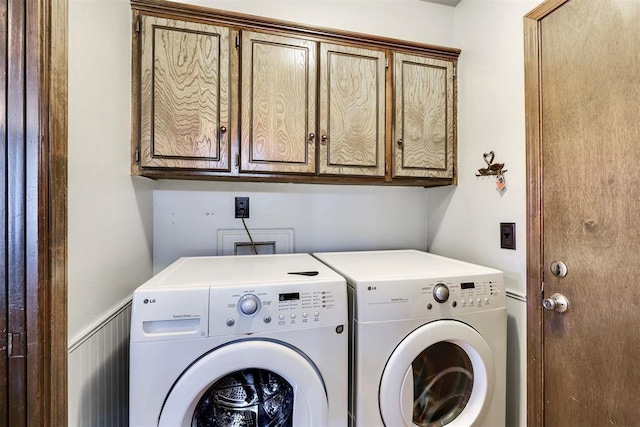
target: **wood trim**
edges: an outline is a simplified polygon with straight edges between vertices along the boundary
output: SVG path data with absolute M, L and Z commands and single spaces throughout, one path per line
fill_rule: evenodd
M 547 0 L 524 17 L 525 106 L 527 195 L 527 350 L 528 357 L 527 368 L 527 426 L 544 426 L 544 383 L 543 322 L 541 302 L 543 289 L 543 238 L 542 189 L 542 113 L 540 47 L 540 21 L 570 0 Z
M 37 426 L 67 425 L 67 315 L 66 298 L 67 172 L 67 0 L 27 0 L 26 45 L 26 118 L 27 140 L 26 153 L 27 171 L 26 175 L 27 213 L 26 233 L 28 250 L 26 283 L 27 291 L 26 309 L 27 325 L 27 424 Z
M 293 31 L 299 36 L 303 35 L 322 38 L 328 37 L 332 42 L 341 41 L 351 43 L 363 43 L 370 47 L 399 50 L 408 49 L 442 59 L 456 60 L 460 53 L 460 49 L 421 43 L 411 42 L 385 37 L 368 35 L 355 32 L 342 31 L 314 26 L 308 26 L 293 22 L 271 19 L 263 17 L 174 2 L 162 0 L 131 0 L 131 8 L 148 14 L 193 20 L 199 20 L 210 23 L 237 26 L 250 30 Z
M 49 235 L 47 258 L 51 261 L 47 271 L 50 280 L 49 284 L 50 312 L 48 318 L 43 319 L 46 325 L 50 325 L 49 333 L 50 337 L 49 355 L 44 356 L 49 368 L 47 377 L 50 381 L 44 395 L 48 404 L 43 419 L 45 425 L 67 425 L 67 355 L 67 190 L 68 186 L 67 171 L 68 147 L 68 32 L 67 24 L 68 16 L 68 0 L 49 0 L 51 5 L 50 18 L 48 74 L 49 82 L 49 100 L 48 111 L 50 148 L 48 157 L 50 165 L 48 187 L 50 196 L 47 200 Z
M 8 418 L 1 421 L 11 425 L 26 425 L 27 386 L 27 358 L 25 354 L 26 345 L 27 321 L 25 313 L 27 293 L 25 286 L 27 271 L 27 223 L 25 176 L 25 148 L 26 114 L 25 53 L 28 49 L 26 40 L 26 2 L 9 2 L 6 19 L 8 41 L 6 79 L 3 83 L 7 86 L 6 98 L 7 110 L 6 117 L 6 159 L 5 167 L 6 185 L 5 189 L 6 203 L 6 261 L 7 295 L 6 300 L 8 307 L 7 317 L 8 356 L 8 397 Z
M 527 330 L 527 426 L 543 426 L 543 390 L 542 327 L 541 298 L 542 248 L 541 187 L 540 146 L 541 142 L 540 121 L 539 58 L 538 21 L 526 18 L 524 22 L 525 42 L 525 123 L 527 144 L 526 148 L 527 190 Z

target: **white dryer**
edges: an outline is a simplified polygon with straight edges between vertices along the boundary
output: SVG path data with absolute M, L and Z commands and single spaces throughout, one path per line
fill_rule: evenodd
M 505 426 L 506 350 L 506 301 L 502 273 L 496 270 L 413 250 L 317 253 L 316 257 L 346 277 L 352 314 L 350 360 L 350 367 L 353 383 L 351 389 L 350 415 L 353 425 L 366 427 L 383 426 Z
M 156 426 L 314 426 L 347 426 L 348 378 L 347 351 L 348 325 L 346 284 L 344 278 L 308 254 L 207 257 L 181 258 L 137 289 L 133 297 L 130 356 L 130 425 L 135 427 Z

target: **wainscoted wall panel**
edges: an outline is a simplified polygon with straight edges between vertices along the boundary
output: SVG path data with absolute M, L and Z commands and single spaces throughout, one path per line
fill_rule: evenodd
M 69 400 L 69 409 L 68 418 L 70 427 L 128 427 L 129 377 L 129 343 L 131 312 L 131 300 L 129 299 L 113 309 L 111 313 L 73 340 L 69 348 L 68 363 L 69 381 L 68 385 L 69 395 L 77 397 Z
M 507 312 L 508 316 L 507 323 L 507 393 L 506 426 L 526 426 L 526 363 L 527 359 L 526 336 L 526 299 L 523 294 L 507 291 Z

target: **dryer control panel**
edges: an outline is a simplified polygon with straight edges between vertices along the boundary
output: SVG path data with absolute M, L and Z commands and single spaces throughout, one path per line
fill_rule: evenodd
M 346 296 L 346 282 L 335 281 L 308 283 L 299 286 L 271 284 L 267 286 L 216 286 L 210 288 L 209 303 L 209 336 L 221 336 L 315 327 L 347 323 Z
M 358 301 L 354 305 L 355 317 L 359 322 L 396 320 L 412 318 L 447 317 L 459 314 L 479 312 L 506 307 L 505 291 L 502 273 L 482 275 L 445 277 L 437 278 L 413 278 L 391 281 L 364 282 L 350 285 L 355 289 L 354 297 Z

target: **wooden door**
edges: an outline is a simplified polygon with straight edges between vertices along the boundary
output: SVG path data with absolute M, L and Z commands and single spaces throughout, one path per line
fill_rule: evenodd
M 450 178 L 454 177 L 454 131 L 455 127 L 454 110 L 454 69 L 453 62 L 414 55 L 394 53 L 394 100 L 395 104 L 394 137 L 393 149 L 394 153 L 393 177 L 417 177 Z
M 385 176 L 385 84 L 386 56 L 384 51 L 332 44 L 321 43 L 320 75 L 319 174 Z
M 141 15 L 139 23 L 140 33 L 140 143 L 139 159 L 141 168 L 153 167 L 216 170 L 230 170 L 229 96 L 230 50 L 230 30 L 226 27 Z
M 530 415 L 530 424 L 552 426 L 637 425 L 640 418 L 640 348 L 638 307 L 640 303 L 640 216 L 640 67 L 640 30 L 640 2 L 612 0 L 573 0 L 545 5 L 535 13 L 537 23 L 529 23 L 527 77 L 538 80 L 539 85 L 528 85 L 528 108 L 532 116 L 540 115 L 529 123 L 530 140 L 530 175 L 537 184 L 530 192 L 533 222 L 529 266 L 539 260 L 539 279 L 543 280 L 543 299 L 559 293 L 567 297 L 570 306 L 566 312 L 540 311 L 539 284 L 530 281 L 530 335 L 537 330 L 535 310 L 539 312 L 542 337 L 539 341 L 541 352 L 533 346 L 530 357 L 542 356 L 541 379 L 535 379 L 535 372 L 528 372 L 540 389 L 529 400 L 543 416 Z M 563 260 L 569 271 L 565 277 L 556 277 L 548 266 L 555 260 Z M 536 253 L 538 243 L 542 254 Z
M 254 32 L 242 32 L 241 77 L 241 172 L 302 173 L 316 173 L 316 109 L 317 43 L 309 40 Z

